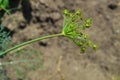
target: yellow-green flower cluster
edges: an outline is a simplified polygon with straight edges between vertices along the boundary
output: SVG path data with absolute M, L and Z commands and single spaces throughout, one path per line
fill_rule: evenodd
M 90 27 L 91 25 L 91 19 L 89 18 L 85 20 L 83 20 L 81 13 L 81 12 L 82 11 L 78 10 L 74 13 L 71 12 L 67 10 L 64 10 L 64 19 L 63 28 L 63 32 L 62 33 L 66 36 L 68 37 L 80 47 L 81 52 L 86 52 L 86 48 L 89 47 L 94 47 L 92 48 L 96 50 L 97 49 L 97 45 L 93 44 L 93 42 L 88 39 L 88 34 L 85 34 L 83 33 L 85 29 Z

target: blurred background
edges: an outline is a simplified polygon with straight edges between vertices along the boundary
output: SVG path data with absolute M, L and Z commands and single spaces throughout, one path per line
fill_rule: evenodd
M 25 48 L 20 50 L 16 52 L 12 52 L 4 57 L 0 59 L 2 65 L 0 67 L 0 80 L 120 80 L 120 24 L 120 0 L 10 0 L 9 5 L 9 9 L 12 9 L 10 15 L 7 15 L 4 11 L 0 10 L 0 15 L 2 15 L 1 23 L 4 27 L 6 31 L 10 31 L 11 40 L 12 46 L 35 38 L 40 37 L 47 35 L 54 34 L 61 32 L 63 23 L 63 9 L 67 9 L 73 12 L 78 9 L 81 9 L 83 17 L 84 18 L 92 18 L 92 26 L 88 29 L 86 31 L 89 35 L 91 40 L 95 43 L 98 44 L 99 48 L 97 51 L 93 51 L 92 49 L 88 49 L 87 53 L 85 54 L 81 54 L 80 51 L 79 47 L 75 45 L 72 41 L 67 38 L 63 37 L 59 37 L 40 41 L 25 47 Z

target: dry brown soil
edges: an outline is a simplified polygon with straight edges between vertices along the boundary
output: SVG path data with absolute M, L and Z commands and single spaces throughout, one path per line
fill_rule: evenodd
M 87 18 L 89 17 L 92 18 L 92 27 L 85 31 L 89 34 L 91 40 L 99 45 L 99 49 L 96 52 L 90 49 L 88 50 L 86 54 L 81 54 L 78 46 L 75 45 L 72 41 L 67 38 L 63 37 L 59 37 L 40 41 L 32 45 L 33 47 L 41 52 L 42 52 L 43 58 L 43 69 L 37 68 L 28 72 L 24 78 L 19 77 L 21 76 L 14 77 L 17 75 L 11 75 L 13 76 L 7 80 L 117 80 L 117 77 L 120 76 L 120 22 L 120 1 L 118 0 L 30 0 L 26 0 L 16 6 L 18 3 L 13 1 L 12 3 L 16 4 L 12 7 L 17 7 L 21 9 L 17 10 L 16 10 L 9 15 L 6 15 L 3 21 L 2 20 L 3 25 L 13 32 L 12 36 L 12 40 L 14 44 L 18 44 L 25 41 L 29 40 L 46 35 L 59 33 L 62 29 L 63 19 L 62 13 L 64 9 L 67 9 L 74 12 L 76 10 L 80 8 L 82 12 L 84 17 Z M 14 73 L 14 70 L 9 70 L 8 66 L 7 69 L 10 74 Z

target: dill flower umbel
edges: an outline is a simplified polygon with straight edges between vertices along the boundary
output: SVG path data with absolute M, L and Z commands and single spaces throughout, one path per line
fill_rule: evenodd
M 88 35 L 89 34 L 84 34 L 83 32 L 85 29 L 90 27 L 91 25 L 91 19 L 89 18 L 85 20 L 82 19 L 81 11 L 79 10 L 78 10 L 74 13 L 71 12 L 67 10 L 64 10 L 64 19 L 63 28 L 63 32 L 62 33 L 69 38 L 76 44 L 80 47 L 81 52 L 86 52 L 86 48 L 89 47 L 94 47 L 92 48 L 96 50 L 97 49 L 97 45 L 93 44 L 93 42 L 89 40 Z

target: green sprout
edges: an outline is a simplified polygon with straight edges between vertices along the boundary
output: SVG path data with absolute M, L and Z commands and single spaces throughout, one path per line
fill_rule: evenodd
M 94 44 L 93 43 L 91 40 L 89 40 L 88 34 L 84 34 L 84 30 L 90 27 L 91 25 L 91 19 L 89 18 L 85 20 L 83 20 L 81 13 L 81 12 L 82 11 L 78 10 L 74 13 L 71 12 L 67 10 L 64 10 L 64 19 L 62 32 L 57 34 L 50 35 L 38 38 L 25 42 L 22 43 L 11 48 L 7 50 L 4 50 L 6 51 L 0 53 L 0 56 L 2 56 L 10 52 L 26 45 L 37 41 L 45 39 L 50 38 L 61 36 L 64 36 L 70 38 L 74 43 L 80 47 L 81 52 L 85 53 L 87 48 L 90 47 L 92 47 L 95 51 L 98 47 L 98 46 Z
M 9 4 L 9 0 L 0 0 L 0 11 L 3 10 L 8 14 L 10 14 L 10 11 L 7 9 Z
M 0 10 L 2 10 L 2 9 L 6 11 L 7 6 L 8 8 L 9 0 L 0 0 Z

